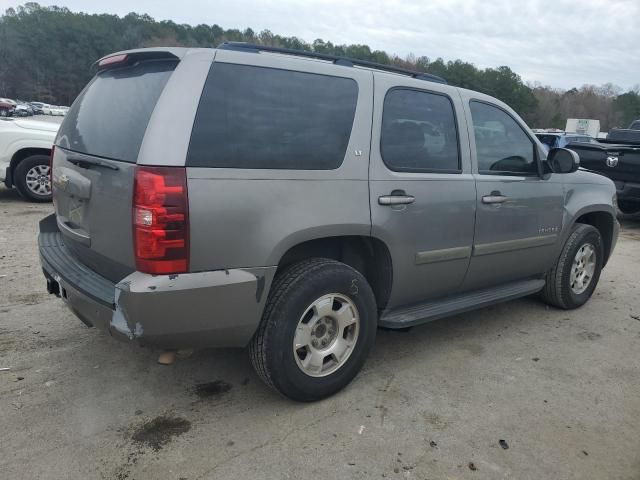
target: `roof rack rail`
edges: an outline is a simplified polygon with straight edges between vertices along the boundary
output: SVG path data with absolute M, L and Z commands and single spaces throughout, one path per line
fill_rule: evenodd
M 394 66 L 381 64 L 375 62 L 308 51 L 285 48 L 267 46 L 242 42 L 227 41 L 221 44 L 217 48 L 219 49 L 258 53 L 263 51 L 324 60 L 330 61 L 337 65 L 352 67 L 353 66 L 361 66 L 392 73 L 396 73 L 406 75 L 416 79 L 434 82 L 438 83 L 447 84 L 446 80 L 441 77 L 427 73 L 412 70 Z

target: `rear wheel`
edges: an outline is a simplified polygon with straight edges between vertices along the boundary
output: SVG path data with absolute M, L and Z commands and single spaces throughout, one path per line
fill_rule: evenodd
M 249 347 L 252 362 L 257 373 L 265 383 L 289 398 L 300 401 L 314 401 L 328 396 L 345 387 L 355 376 L 362 366 L 374 342 L 377 324 L 377 313 L 375 299 L 371 289 L 364 277 L 355 269 L 334 260 L 315 258 L 296 263 L 277 276 L 271 289 L 261 323 Z
M 556 264 L 546 275 L 546 284 L 541 293 L 542 299 L 549 304 L 564 309 L 573 309 L 581 306 L 588 301 L 597 285 L 603 264 L 603 245 L 600 233 L 597 229 L 590 225 L 576 224 L 573 228 L 563 248 L 560 256 Z
M 49 157 L 45 155 L 32 155 L 19 162 L 14 172 L 14 183 L 20 194 L 25 198 L 31 201 L 38 202 L 46 202 L 51 200 L 50 168 L 49 163 Z

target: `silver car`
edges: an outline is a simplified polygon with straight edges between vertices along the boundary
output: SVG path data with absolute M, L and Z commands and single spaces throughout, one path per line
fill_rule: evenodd
M 610 180 L 578 169 L 579 158 L 570 150 L 554 149 L 547 153 L 519 116 L 504 103 L 483 94 L 447 85 L 442 79 L 423 73 L 332 56 L 227 42 L 216 49 L 153 48 L 115 53 L 97 62 L 98 72 L 74 103 L 58 131 L 53 158 L 52 179 L 55 214 L 41 221 L 39 240 L 41 260 L 49 292 L 61 297 L 85 324 L 105 329 L 118 338 L 174 349 L 185 347 L 248 347 L 254 367 L 265 383 L 294 400 L 311 401 L 333 394 L 354 379 L 372 347 L 378 326 L 399 329 L 495 303 L 537 293 L 548 303 L 562 309 L 578 308 L 590 298 L 616 243 L 618 227 L 614 214 L 614 185 Z

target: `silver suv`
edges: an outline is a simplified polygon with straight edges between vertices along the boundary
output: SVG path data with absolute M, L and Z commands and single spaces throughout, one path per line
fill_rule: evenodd
M 570 150 L 554 149 L 547 154 L 521 118 L 504 103 L 483 94 L 446 85 L 439 77 L 361 61 L 229 42 L 216 49 L 153 48 L 116 53 L 97 61 L 97 73 L 71 107 L 56 138 L 52 174 L 55 214 L 41 221 L 39 240 L 41 260 L 49 292 L 60 296 L 85 324 L 107 329 L 113 336 L 170 349 L 186 347 L 248 347 L 256 371 L 267 384 L 294 400 L 309 401 L 327 396 L 346 386 L 360 369 L 372 347 L 378 325 L 398 330 L 494 303 L 537 293 L 549 304 L 568 310 L 587 302 L 615 245 L 618 229 L 614 214 L 614 184 L 607 178 L 578 170 L 578 157 Z

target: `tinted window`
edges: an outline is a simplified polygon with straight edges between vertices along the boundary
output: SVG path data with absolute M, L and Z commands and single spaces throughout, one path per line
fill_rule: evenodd
M 459 171 L 459 154 L 457 132 L 453 107 L 451 102 L 446 96 L 407 89 L 393 89 L 387 93 L 384 103 L 380 146 L 383 161 L 393 171 Z
M 148 61 L 125 67 L 112 69 L 98 73 L 76 100 L 67 114 L 58 134 L 57 145 L 79 152 L 135 163 L 150 117 L 159 97 L 176 65 L 175 61 Z
M 474 129 L 479 172 L 487 174 L 511 173 L 516 174 L 528 174 L 537 173 L 537 166 L 535 161 L 534 144 L 524 131 L 514 119 L 501 109 L 484 103 L 476 102 L 471 102 L 470 106 Z
M 187 162 L 189 166 L 264 169 L 335 169 L 342 164 L 348 144 L 357 104 L 357 83 L 351 79 L 259 67 L 219 63 L 213 63 L 203 91 L 193 129 Z

